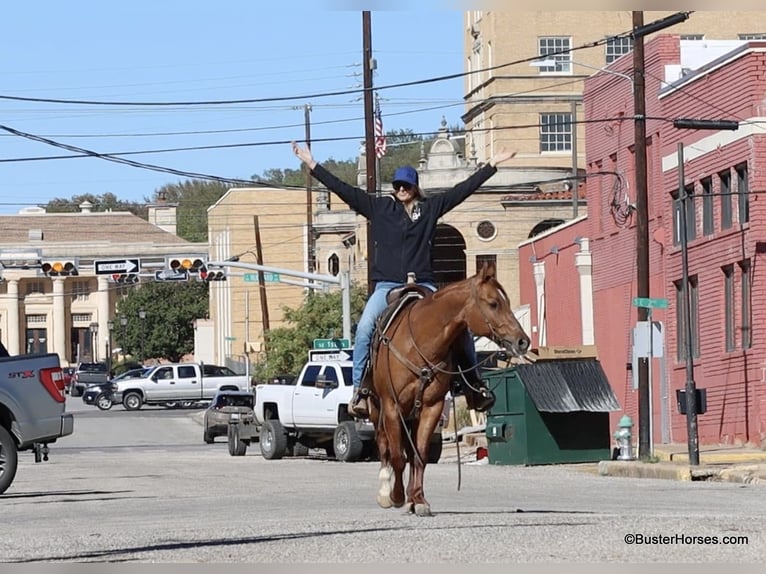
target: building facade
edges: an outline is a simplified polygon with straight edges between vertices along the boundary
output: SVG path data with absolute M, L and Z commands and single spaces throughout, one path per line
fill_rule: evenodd
M 756 198 L 766 187 L 762 169 L 766 156 L 766 137 L 763 133 L 766 56 L 766 42 L 685 42 L 675 35 L 661 35 L 646 44 L 647 165 L 650 297 L 667 301 L 667 309 L 652 309 L 652 318 L 664 343 L 658 349 L 662 356 L 651 361 L 651 435 L 654 442 L 686 442 L 686 417 L 677 411 L 676 392 L 685 388 L 688 348 L 696 387 L 706 391 L 707 412 L 698 416 L 699 440 L 704 443 L 762 443 L 766 437 L 766 388 L 763 359 L 766 347 L 758 329 L 766 309 L 757 295 L 765 290 L 757 270 L 762 254 L 766 215 Z M 592 265 L 592 292 L 595 340 L 604 369 L 623 408 L 614 420 L 626 412 L 638 422 L 638 402 L 631 335 L 638 314 L 633 303 L 637 282 L 636 257 L 638 246 L 634 206 L 636 178 L 632 98 L 629 87 L 616 74 L 600 73 L 587 80 L 584 95 L 585 105 L 589 214 L 576 231 L 562 226 L 534 244 L 538 253 L 553 245 L 570 245 L 574 236 L 587 239 Z M 568 256 L 561 269 L 545 261 L 545 299 L 549 309 L 561 305 L 550 298 L 563 296 L 553 286 L 573 279 L 576 263 Z M 582 329 L 575 317 L 546 312 L 536 330 L 546 329 L 550 339 Z M 678 118 L 738 119 L 738 131 L 678 129 L 672 122 Z M 681 236 L 682 208 L 687 219 L 690 319 L 688 344 L 684 312 Z M 531 305 L 534 319 L 540 320 L 536 288 L 530 281 L 522 282 L 522 299 Z M 534 263 L 525 263 L 533 245 L 522 248 L 523 274 L 535 275 Z M 692 198 L 683 204 L 679 199 L 682 186 Z M 612 68 L 622 72 L 627 64 L 618 60 Z

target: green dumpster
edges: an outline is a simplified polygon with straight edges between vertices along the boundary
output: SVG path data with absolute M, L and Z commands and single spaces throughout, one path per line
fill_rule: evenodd
M 611 459 L 611 430 L 609 426 L 609 412 L 619 410 L 619 405 L 598 360 L 590 358 L 575 359 L 541 359 L 532 364 L 517 365 L 507 369 L 484 374 L 491 389 L 495 392 L 497 400 L 487 416 L 486 431 L 488 442 L 488 456 L 490 464 L 513 465 L 530 465 L 589 462 Z

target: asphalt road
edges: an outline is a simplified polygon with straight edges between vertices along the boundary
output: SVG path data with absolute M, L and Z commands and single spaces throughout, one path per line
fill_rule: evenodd
M 76 414 L 75 433 L 51 447 L 51 461 L 35 465 L 30 453 L 22 453 L 17 479 L 0 501 L 1 524 L 0 561 L 10 563 L 84 562 L 264 562 L 313 564 L 339 562 L 631 562 L 761 562 L 766 554 L 766 498 L 762 486 L 605 477 L 592 473 L 592 465 L 531 467 L 462 465 L 460 477 L 456 463 L 431 464 L 426 471 L 426 494 L 436 515 L 425 519 L 406 514 L 400 509 L 382 510 L 375 503 L 378 463 L 345 464 L 317 457 L 266 461 L 252 448 L 245 457 L 229 457 L 224 441 L 204 445 L 201 428 L 188 411 L 144 410 L 128 413 L 118 407 L 105 413 L 69 399 Z M 625 543 L 630 535 L 670 537 L 639 544 Z M 722 544 L 724 536 L 747 536 L 747 543 Z

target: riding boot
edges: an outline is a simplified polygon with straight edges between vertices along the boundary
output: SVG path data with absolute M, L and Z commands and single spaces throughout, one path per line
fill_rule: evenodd
M 463 372 L 463 380 L 460 380 L 460 385 L 464 395 L 465 395 L 468 408 L 480 412 L 484 412 L 490 410 L 494 404 L 496 399 L 494 392 L 488 388 L 484 380 L 480 378 L 475 369 L 470 369 Z
M 367 399 L 368 390 L 360 387 L 355 387 L 354 393 L 351 400 L 348 405 L 348 412 L 351 417 L 367 419 L 369 416 L 368 397 Z

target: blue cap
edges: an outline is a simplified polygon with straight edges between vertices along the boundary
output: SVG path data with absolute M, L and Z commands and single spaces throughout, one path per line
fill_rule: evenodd
M 396 169 L 393 179 L 393 183 L 395 186 L 397 182 L 402 182 L 419 187 L 419 180 L 417 171 L 413 167 L 409 166 L 403 166 Z

